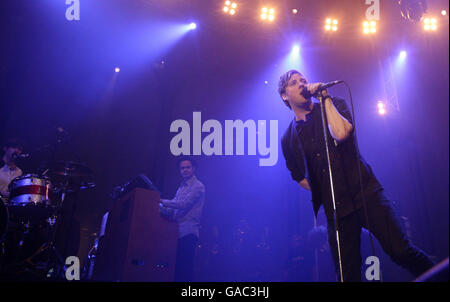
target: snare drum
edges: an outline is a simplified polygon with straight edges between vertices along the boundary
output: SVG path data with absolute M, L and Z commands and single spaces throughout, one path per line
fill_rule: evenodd
M 50 199 L 51 189 L 51 183 L 47 178 L 38 176 L 34 174 L 29 174 L 17 177 L 10 183 L 9 188 L 10 193 L 9 202 L 9 206 L 15 206 L 40 205 L 47 205 Z

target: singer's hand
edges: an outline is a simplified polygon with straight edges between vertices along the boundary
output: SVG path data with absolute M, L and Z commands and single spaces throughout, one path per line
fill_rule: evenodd
M 320 86 L 324 84 L 322 83 L 311 83 L 306 85 L 306 89 L 309 90 L 307 91 L 313 95 L 315 95 Z M 324 97 L 328 95 L 328 93 L 326 89 L 325 89 L 321 91 L 322 95 L 322 97 Z

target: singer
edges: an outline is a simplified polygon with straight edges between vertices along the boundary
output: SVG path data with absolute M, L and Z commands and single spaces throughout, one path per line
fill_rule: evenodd
M 280 76 L 278 91 L 285 105 L 294 112 L 294 118 L 282 137 L 281 142 L 284 157 L 292 178 L 303 188 L 312 192 L 313 209 L 316 216 L 322 204 L 327 218 L 328 238 L 338 279 L 340 279 L 334 212 L 323 130 L 320 104 L 312 101 L 311 97 L 321 93 L 324 103 L 330 159 L 336 205 L 336 213 L 342 263 L 343 281 L 361 282 L 361 271 L 360 236 L 362 227 L 370 230 L 379 241 L 382 247 L 395 263 L 407 269 L 417 277 L 434 265 L 424 252 L 417 248 L 407 239 L 394 212 L 391 202 L 385 197 L 383 188 L 366 162 L 357 152 L 352 122 L 352 117 L 344 99 L 329 96 L 326 89 L 321 90 L 322 83 L 309 84 L 305 76 L 295 70 L 291 70 Z M 359 162 L 361 170 L 362 186 L 360 185 Z

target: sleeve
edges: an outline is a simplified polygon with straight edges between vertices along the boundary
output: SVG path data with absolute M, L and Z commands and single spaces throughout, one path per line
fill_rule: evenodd
M 298 166 L 297 161 L 295 158 L 295 153 L 291 150 L 293 149 L 289 146 L 289 142 L 287 136 L 283 136 L 281 143 L 282 147 L 282 152 L 285 159 L 285 162 L 288 169 L 290 171 L 291 177 L 294 181 L 299 182 L 305 178 L 305 173 L 304 168 L 302 169 Z
M 161 203 L 166 207 L 176 209 L 184 209 L 188 208 L 194 204 L 205 192 L 205 187 L 201 184 L 195 184 L 189 191 L 188 193 L 184 194 L 177 194 L 174 199 L 170 200 L 161 200 Z
M 341 98 L 335 97 L 336 98 L 332 98 L 333 102 L 333 104 L 338 111 L 347 121 L 353 125 L 353 119 L 350 111 L 345 100 Z
M 159 211 L 161 215 L 162 216 L 171 219 L 174 217 L 174 210 L 175 209 L 166 207 L 161 203 L 159 203 Z

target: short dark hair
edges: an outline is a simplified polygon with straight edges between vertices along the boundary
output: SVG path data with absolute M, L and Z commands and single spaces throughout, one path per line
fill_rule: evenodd
M 21 150 L 22 151 L 23 151 L 25 146 L 25 142 L 22 139 L 18 138 L 11 138 L 7 140 L 3 145 L 4 148 L 16 148 Z
M 291 70 L 290 70 L 281 75 L 278 84 L 278 92 L 281 98 L 282 98 L 282 94 L 286 92 L 286 88 L 290 78 L 295 74 L 299 74 L 303 76 L 299 71 L 293 69 Z M 282 99 L 286 106 L 290 109 L 292 109 L 287 100 Z
M 193 167 L 197 167 L 197 164 L 195 160 L 190 156 L 181 156 L 177 161 L 177 168 L 179 169 L 181 162 L 185 161 L 189 161 L 192 165 Z

